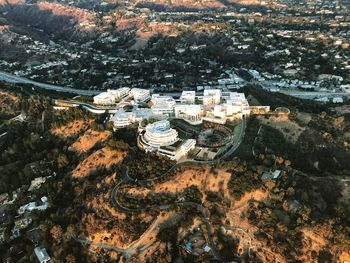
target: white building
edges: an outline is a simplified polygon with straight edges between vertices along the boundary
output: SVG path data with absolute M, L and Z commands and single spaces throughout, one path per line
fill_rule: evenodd
M 220 118 L 224 119 L 227 115 L 227 107 L 226 107 L 223 105 L 215 105 L 213 113 L 214 117 L 219 118 Z
M 250 114 L 250 109 L 249 104 L 245 97 L 244 93 L 230 92 L 223 92 L 221 95 L 221 100 L 225 102 L 217 104 L 206 105 L 204 109 L 203 116 L 203 120 L 222 124 L 226 123 L 227 120 L 231 120 L 240 119 L 244 116 Z
M 34 250 L 36 256 L 40 263 L 46 263 L 50 261 L 51 259 L 47 252 L 45 248 L 36 247 Z
M 134 88 L 130 90 L 130 95 L 135 99 L 133 100 L 137 103 L 140 103 L 145 102 L 150 99 L 150 91 L 146 89 Z
M 121 88 L 120 88 L 116 90 L 112 90 L 108 89 L 107 92 L 116 99 L 120 99 L 124 98 L 129 95 L 130 90 L 131 89 L 127 87 L 123 87 Z
M 179 140 L 177 131 L 174 129 L 170 127 L 170 122 L 166 120 L 162 120 L 164 121 L 158 121 L 154 123 L 150 124 L 147 125 L 143 136 L 143 140 L 142 141 L 149 147 L 145 147 L 146 150 L 150 150 L 151 151 L 156 149 L 161 146 L 168 146 L 173 144 Z
M 195 91 L 183 91 L 180 97 L 180 99 L 181 103 L 188 104 L 194 104 L 195 102 Z
M 340 89 L 341 88 L 343 92 L 348 93 L 350 93 L 350 84 L 342 84 L 344 85 L 340 85 Z
M 125 110 L 123 109 L 119 109 L 110 119 L 113 123 L 115 129 L 126 127 L 134 123 L 139 123 L 143 120 L 148 120 L 153 117 L 153 113 L 150 109 L 144 108 L 146 109 L 134 109 L 133 111 L 129 112 L 125 112 Z
M 110 120 L 112 121 L 115 128 L 121 128 L 126 127 L 132 124 L 129 114 L 126 113 L 124 109 L 119 109 L 111 118 Z
M 172 160 L 179 160 L 183 157 L 187 155 L 190 151 L 194 149 L 196 144 L 196 140 L 190 139 L 182 141 L 178 138 L 178 134 L 176 130 L 170 127 L 170 122 L 166 120 L 163 120 L 147 125 L 144 131 L 142 131 L 139 137 L 138 145 L 142 148 L 147 152 L 157 152 L 158 154 L 166 156 Z
M 196 140 L 192 139 L 187 139 L 182 143 L 177 151 L 176 159 L 178 160 L 178 159 L 182 158 L 182 157 L 187 155 L 190 151 L 194 149 L 196 144 Z
M 202 111 L 201 105 L 192 104 L 190 105 L 183 104 L 179 104 L 175 106 L 175 117 L 181 119 L 183 119 L 188 122 L 194 124 L 201 123 Z
M 130 88 L 126 87 L 124 87 L 116 90 L 114 90 L 108 89 L 107 92 L 103 92 L 93 97 L 94 101 L 95 104 L 104 105 L 110 105 L 115 104 L 116 100 L 121 99 L 127 96 L 128 96 L 129 92 L 130 92 Z
M 250 113 L 250 109 L 249 104 L 246 98 L 245 97 L 244 93 L 230 92 L 229 95 L 229 99 L 227 99 L 227 105 L 232 104 L 232 108 L 233 114 L 241 112 L 244 115 L 249 115 Z
M 212 105 L 219 104 L 221 100 L 221 90 L 217 89 L 206 89 L 205 91 L 204 89 L 203 101 L 203 105 Z
M 94 104 L 105 105 L 111 105 L 115 103 L 115 101 L 114 97 L 110 95 L 111 94 L 107 92 L 103 92 L 93 97 L 94 103 Z
M 197 98 L 194 91 L 183 91 L 180 98 L 180 104 L 171 96 L 163 96 L 159 94 L 154 94 L 150 97 L 150 91 L 145 89 L 133 88 L 129 93 L 135 100 L 134 104 L 135 108 L 132 112 L 125 112 L 121 107 L 122 102 L 118 105 L 120 109 L 111 118 L 115 128 L 121 128 L 140 121 L 153 117 L 159 120 L 173 117 L 182 119 L 193 125 L 198 125 L 204 120 L 224 124 L 228 120 L 234 120 L 250 114 L 250 107 L 244 93 L 232 92 L 223 92 L 219 89 L 210 89 L 205 86 L 204 94 L 198 97 L 198 101 L 202 101 L 204 104 L 195 104 Z M 109 90 L 111 97 L 123 96 L 129 91 L 128 87 L 113 91 Z M 137 102 L 145 102 L 150 99 L 152 104 L 151 109 L 141 109 L 137 108 Z
M 152 106 L 151 108 L 154 115 L 164 115 L 169 117 L 174 115 L 174 107 L 176 104 L 175 100 L 173 97 L 169 96 L 161 96 L 158 94 L 153 94 L 152 97 L 151 101 L 153 105 Z

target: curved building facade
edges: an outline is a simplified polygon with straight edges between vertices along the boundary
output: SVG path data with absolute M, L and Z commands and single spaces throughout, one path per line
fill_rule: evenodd
M 149 146 L 154 147 L 168 146 L 173 144 L 178 141 L 178 134 L 176 130 L 171 128 L 170 126 L 170 122 L 166 120 L 162 120 L 164 121 L 158 121 L 154 123 L 150 124 L 147 125 L 142 139 L 143 139 L 144 143 L 148 144 Z

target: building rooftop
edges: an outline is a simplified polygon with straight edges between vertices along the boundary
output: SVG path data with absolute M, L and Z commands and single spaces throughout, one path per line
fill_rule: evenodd
M 264 172 L 261 178 L 263 180 L 278 179 L 278 178 L 280 175 L 281 171 L 279 170 L 274 170 L 276 171 L 271 172 L 273 171 L 268 172 Z
M 34 250 L 36 256 L 40 263 L 45 263 L 50 261 L 51 259 L 47 252 L 45 248 L 36 247 Z

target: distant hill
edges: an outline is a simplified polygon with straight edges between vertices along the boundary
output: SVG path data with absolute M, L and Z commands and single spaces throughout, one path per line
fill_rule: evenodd
M 208 9 L 225 9 L 231 6 L 241 7 L 275 7 L 282 6 L 276 1 L 249 0 L 151 0 L 153 1 L 145 0 L 140 0 L 136 2 L 136 7 L 143 7 L 148 8 L 155 11 L 198 11 Z
M 83 9 L 56 3 L 42 2 L 35 4 L 23 4 L 23 1 L 15 0 L 0 0 L 0 10 L 9 23 L 17 25 L 21 25 L 33 27 L 42 30 L 48 35 L 52 36 L 55 38 L 78 38 L 91 37 L 95 35 L 99 32 L 99 27 L 95 24 L 96 20 L 96 13 Z

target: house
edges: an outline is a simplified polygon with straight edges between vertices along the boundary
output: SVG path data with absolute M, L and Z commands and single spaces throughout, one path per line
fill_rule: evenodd
M 343 103 L 343 98 L 341 97 L 334 97 L 332 100 L 333 103 Z
M 5 227 L 1 227 L 0 230 L 0 245 L 4 243 L 6 240 L 6 229 Z
M 36 247 L 34 250 L 35 254 L 37 258 L 40 263 L 46 263 L 50 261 L 51 259 L 47 252 L 45 248 Z
M 330 101 L 329 100 L 328 97 L 321 97 L 314 99 L 317 101 L 326 103 Z
M 13 229 L 11 231 L 12 237 L 15 238 L 19 237 L 21 234 L 21 230 L 25 229 L 26 228 L 32 223 L 32 219 L 29 217 L 23 217 L 25 218 L 20 218 L 16 220 L 15 220 Z
M 28 190 L 28 191 L 32 191 L 40 188 L 41 184 L 45 183 L 46 182 L 46 178 L 44 177 L 38 177 L 34 179 L 31 182 L 31 184 Z
M 278 179 L 281 173 L 281 171 L 280 170 L 276 170 L 274 171 L 264 172 L 261 178 L 263 180 L 269 180 L 273 179 L 274 180 Z
M 21 206 L 18 210 L 18 214 L 23 214 L 27 211 L 29 212 L 35 210 L 42 210 L 40 211 L 46 210 L 48 206 L 47 198 L 48 197 L 44 196 L 41 198 L 41 202 L 38 206 L 36 203 L 37 202 L 31 202 L 25 205 Z

